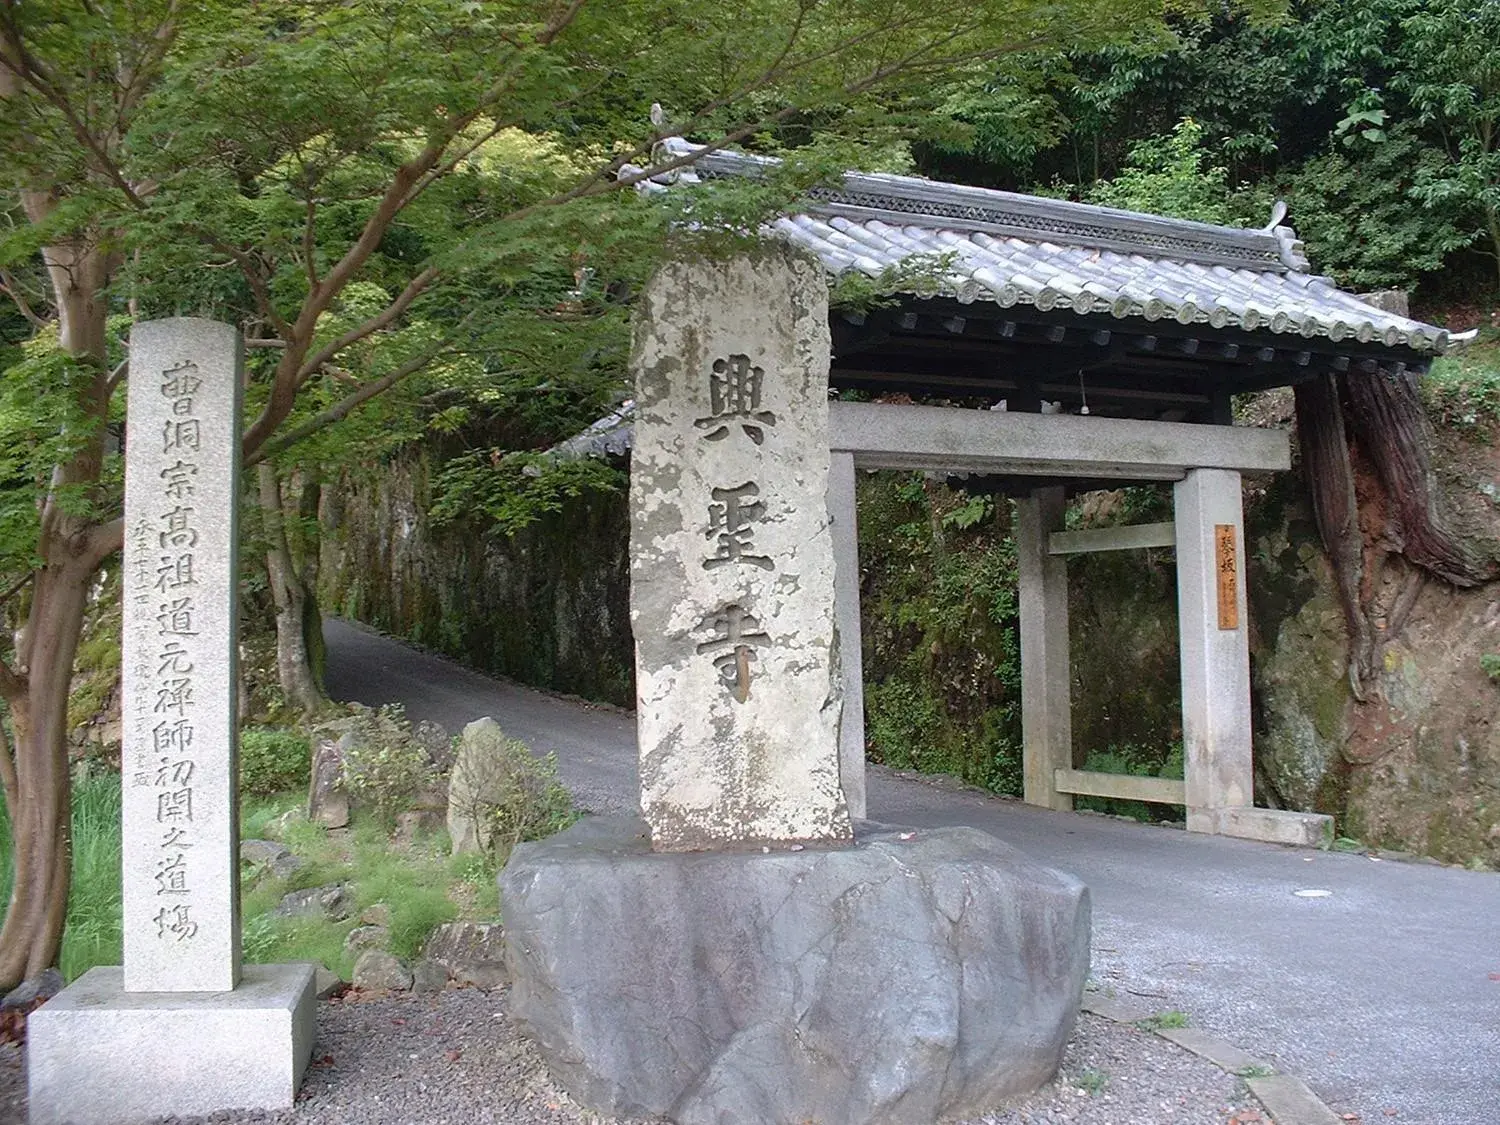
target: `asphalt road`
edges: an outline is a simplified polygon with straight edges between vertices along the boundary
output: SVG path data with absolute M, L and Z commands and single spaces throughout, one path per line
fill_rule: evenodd
M 915 826 L 969 825 L 984 829 L 1051 865 L 1073 872 L 1090 886 L 1093 904 L 1093 977 L 1151 1010 L 1172 1010 L 1304 1080 L 1339 1114 L 1358 1114 L 1363 1125 L 1483 1125 L 1500 1121 L 1500 875 L 1355 855 L 1313 852 L 1211 837 L 1082 814 L 1053 813 L 969 790 L 901 777 L 872 766 L 868 782 L 871 819 Z M 335 698 L 372 703 L 401 702 L 412 719 L 432 718 L 453 730 L 487 714 L 538 752 L 556 751 L 561 774 L 581 805 L 597 812 L 634 810 L 637 799 L 634 723 L 629 713 L 549 695 L 485 676 L 341 621 L 327 621 L 329 688 Z M 1298 897 L 1296 890 L 1329 890 L 1327 897 Z

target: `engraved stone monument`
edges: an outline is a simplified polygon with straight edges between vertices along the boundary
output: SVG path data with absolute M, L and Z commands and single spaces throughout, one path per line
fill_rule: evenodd
M 124 966 L 94 968 L 31 1017 L 28 1041 L 31 1122 L 99 1123 L 290 1105 L 311 1051 L 314 1011 L 311 965 L 241 966 L 237 841 L 237 561 L 242 363 L 237 329 L 214 321 L 184 318 L 136 324 L 131 335 L 126 448 L 123 638 L 122 774 Z
M 535 1040 L 556 1080 L 587 1108 L 620 1116 L 665 1116 L 683 1125 L 744 1121 L 781 1125 L 812 1121 L 907 1125 L 980 1114 L 1055 1074 L 1088 970 L 1088 890 L 1074 877 L 1042 868 L 1000 841 L 969 828 L 907 831 L 860 823 L 857 841 L 840 785 L 839 743 L 842 697 L 829 510 L 828 374 L 830 350 L 826 280 L 817 264 L 775 244 L 722 261 L 684 260 L 664 265 L 643 292 L 635 332 L 636 417 L 632 467 L 632 620 L 636 637 L 642 820 L 591 817 L 548 841 L 517 846 L 500 878 L 513 1014 Z
M 829 334 L 822 269 L 809 259 L 776 263 L 742 256 L 711 269 L 690 262 L 665 266 L 647 289 L 635 360 L 638 375 L 631 479 L 632 619 L 635 626 L 642 806 L 656 849 L 679 850 L 742 842 L 850 839 L 851 826 L 839 783 L 838 746 L 841 688 L 833 605 L 834 558 L 826 502 L 830 458 L 827 433 Z

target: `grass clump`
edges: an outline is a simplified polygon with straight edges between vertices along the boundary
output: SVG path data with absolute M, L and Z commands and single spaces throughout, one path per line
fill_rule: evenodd
M 1168 1010 L 1155 1013 L 1137 1022 L 1137 1026 L 1144 1030 L 1153 1031 L 1160 1031 L 1166 1029 L 1179 1029 L 1187 1027 L 1189 1023 L 1186 1013 L 1176 1010 Z
M 104 774 L 81 778 L 73 787 L 72 824 L 72 881 L 59 967 L 69 982 L 96 964 L 120 964 L 122 951 L 121 830 L 121 792 L 119 775 Z M 8 901 L 13 875 L 9 811 L 0 800 L 0 899 Z

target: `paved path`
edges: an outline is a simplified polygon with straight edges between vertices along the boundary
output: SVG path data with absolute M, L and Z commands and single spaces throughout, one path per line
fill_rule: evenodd
M 869 810 L 873 819 L 920 826 L 972 824 L 1086 880 L 1094 897 L 1094 978 L 1155 1009 L 1184 1011 L 1191 1021 L 1303 1078 L 1338 1112 L 1359 1114 L 1363 1125 L 1483 1125 L 1500 1121 L 1500 875 L 1255 844 L 1084 815 L 1054 813 L 978 793 L 899 777 L 874 767 L 869 778 Z M 600 812 L 632 809 L 637 799 L 633 718 L 613 708 L 590 706 L 498 681 L 345 623 L 328 621 L 329 687 L 335 697 L 374 704 L 399 700 L 413 719 L 431 718 L 454 730 L 485 714 L 539 751 L 556 751 L 564 779 L 584 806 Z M 1297 898 L 1294 890 L 1329 889 L 1327 898 Z

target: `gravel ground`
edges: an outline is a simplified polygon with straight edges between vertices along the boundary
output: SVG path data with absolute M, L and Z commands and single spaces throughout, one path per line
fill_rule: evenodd
M 507 1017 L 505 992 L 462 989 L 431 996 L 365 996 L 355 993 L 321 1004 L 313 1061 L 294 1109 L 275 1113 L 237 1112 L 192 1119 L 194 1125 L 588 1125 L 628 1125 L 584 1111 L 552 1083 L 538 1052 Z M 1239 1080 L 1157 1036 L 1084 1013 L 1067 1051 L 1060 1079 L 1020 1104 L 977 1119 L 969 1125 L 1243 1125 L 1263 1120 Z M 24 1122 L 24 1075 L 18 1048 L 0 1048 L 0 1122 Z M 186 1119 L 171 1118 L 170 1125 L 190 1125 Z

